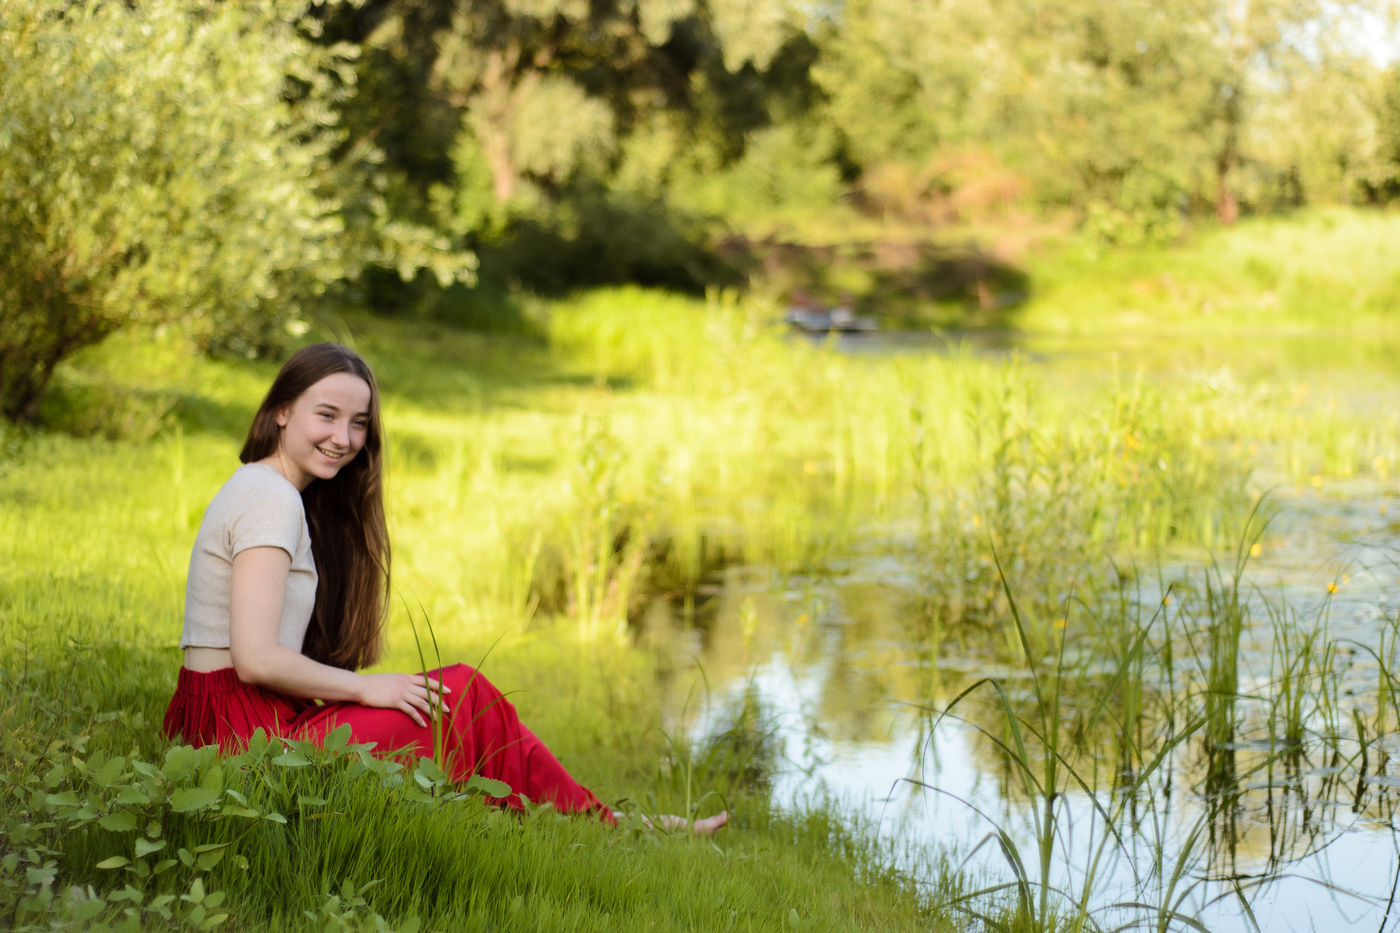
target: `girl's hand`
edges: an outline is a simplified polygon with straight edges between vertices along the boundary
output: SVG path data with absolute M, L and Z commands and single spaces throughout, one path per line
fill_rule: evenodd
M 425 717 L 434 718 L 434 710 L 444 714 L 450 711 L 443 696 L 451 690 L 439 681 L 425 676 L 395 673 L 361 675 L 361 688 L 359 701 L 362 705 L 380 708 L 398 709 L 408 715 L 419 727 L 426 727 L 427 723 Z

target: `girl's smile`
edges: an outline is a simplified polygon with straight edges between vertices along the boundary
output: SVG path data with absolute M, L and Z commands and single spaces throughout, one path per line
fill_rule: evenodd
M 290 405 L 277 413 L 276 422 L 282 429 L 277 450 L 263 461 L 274 468 L 299 489 L 304 490 L 314 479 L 331 479 L 359 453 L 365 443 L 370 418 L 371 389 L 364 380 L 352 374 L 341 372 L 327 376 L 312 385 Z

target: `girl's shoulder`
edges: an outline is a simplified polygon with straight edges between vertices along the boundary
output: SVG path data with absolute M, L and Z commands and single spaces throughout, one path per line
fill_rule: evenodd
M 285 508 L 303 514 L 303 506 L 300 492 L 276 470 L 264 464 L 255 462 L 241 465 L 222 486 L 210 504 L 210 512 L 235 513 L 254 508 Z
M 205 547 L 230 559 L 242 550 L 251 547 L 271 545 L 284 548 L 294 558 L 309 545 L 309 531 L 299 491 L 275 470 L 262 464 L 253 463 L 240 466 L 220 489 L 207 508 L 197 536 L 197 551 L 201 541 Z

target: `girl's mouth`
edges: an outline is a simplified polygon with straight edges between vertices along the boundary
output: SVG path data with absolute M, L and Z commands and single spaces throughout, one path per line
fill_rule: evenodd
M 318 445 L 314 448 L 329 460 L 336 461 L 343 458 L 344 453 L 335 453 Z

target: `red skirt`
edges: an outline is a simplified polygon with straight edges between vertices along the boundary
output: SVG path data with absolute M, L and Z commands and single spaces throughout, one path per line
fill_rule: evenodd
M 228 751 L 241 750 L 258 727 L 273 736 L 317 742 L 342 724 L 350 724 L 353 743 L 375 743 L 375 754 L 432 757 L 432 727 L 420 727 L 403 711 L 368 707 L 348 701 L 320 704 L 240 681 L 232 667 L 201 674 L 182 667 L 163 723 L 166 736 L 199 746 L 216 744 Z M 449 688 L 449 711 L 442 732 L 449 772 L 455 780 L 465 781 L 475 773 L 507 783 L 514 793 L 496 802 L 521 810 L 522 796 L 536 803 L 549 802 L 562 812 L 594 812 L 610 823 L 613 814 L 593 793 L 573 779 L 546 746 L 521 722 L 514 707 L 484 676 L 469 666 L 458 664 L 433 673 Z

